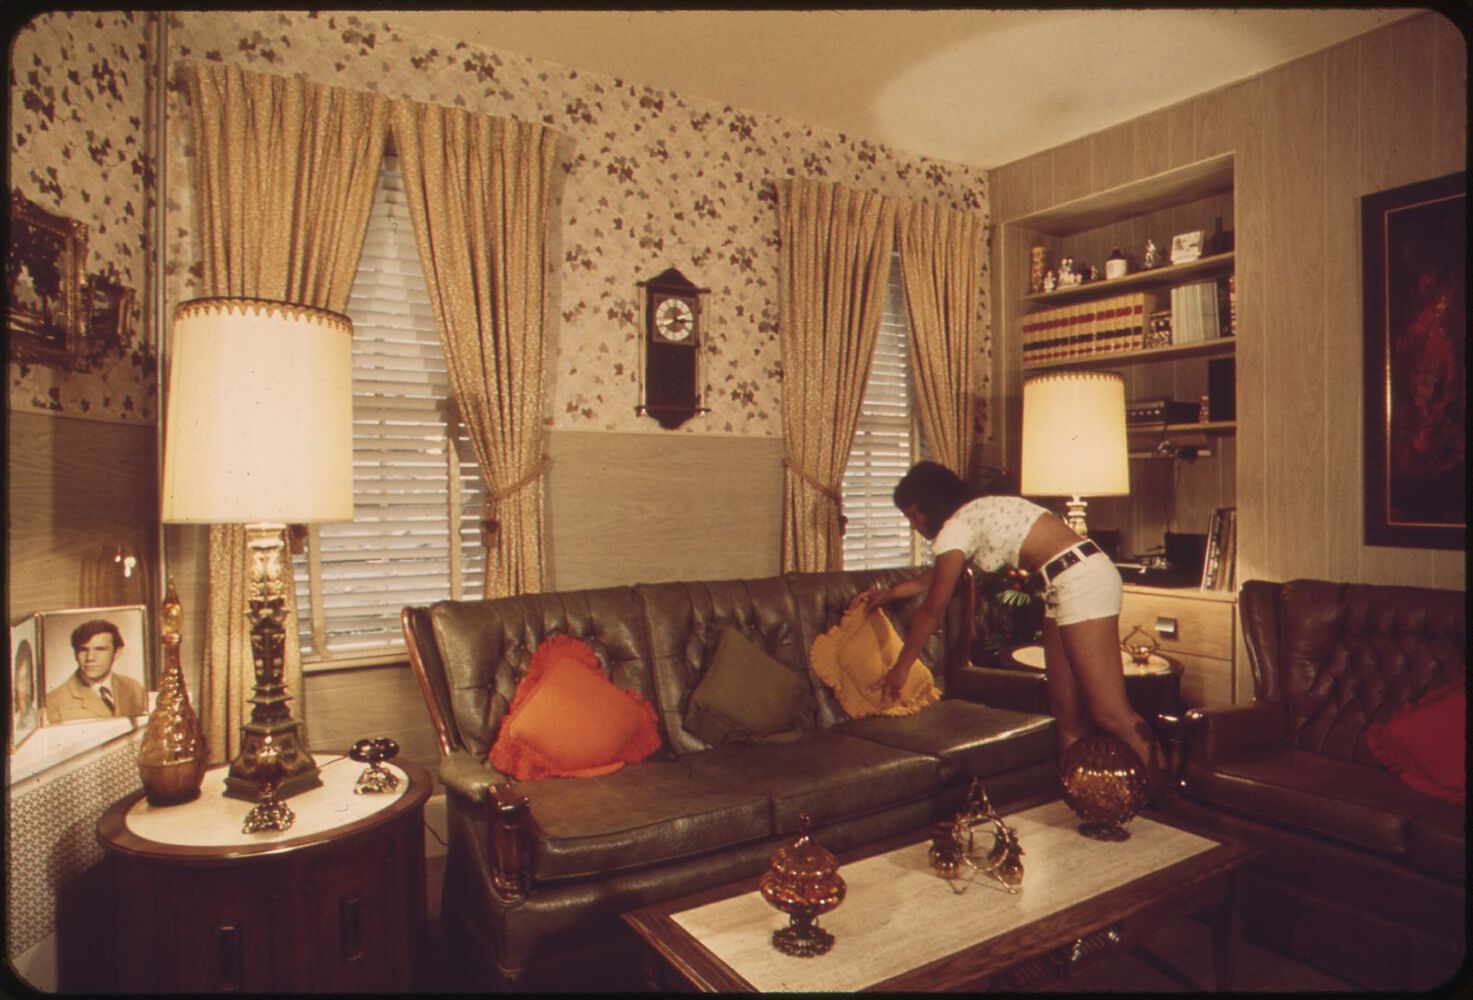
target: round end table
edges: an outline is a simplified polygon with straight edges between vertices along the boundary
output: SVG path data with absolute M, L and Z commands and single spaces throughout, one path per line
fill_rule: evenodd
M 1121 654 L 1128 700 L 1136 712 L 1149 722 L 1159 714 L 1175 715 L 1182 710 L 1180 687 L 1183 669 L 1181 664 L 1158 653 L 1152 654 L 1146 664 L 1137 664 L 1123 650 Z M 1029 645 L 1016 648 L 1003 655 L 1008 666 L 1036 673 L 1042 681 L 1045 669 L 1044 648 L 1040 645 Z
M 241 827 L 252 803 L 224 796 L 225 765 L 207 771 L 199 798 L 177 805 L 151 806 L 141 790 L 115 803 L 97 822 L 97 837 L 107 856 L 112 922 L 112 965 L 117 989 L 124 992 L 399 992 L 416 987 L 425 944 L 424 807 L 433 787 L 429 772 L 411 761 L 395 759 L 385 767 L 399 779 L 398 788 L 382 794 L 355 794 L 354 785 L 365 765 L 327 751 L 315 751 L 324 784 L 283 800 L 297 817 L 289 829 L 246 834 Z

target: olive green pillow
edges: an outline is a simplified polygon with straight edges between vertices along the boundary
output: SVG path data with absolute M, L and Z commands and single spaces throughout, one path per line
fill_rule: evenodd
M 766 743 L 791 743 L 802 736 L 802 717 L 810 711 L 810 692 L 805 678 L 773 658 L 734 627 L 723 628 L 709 664 L 689 700 L 683 722 L 686 730 L 712 745 L 730 741 Z

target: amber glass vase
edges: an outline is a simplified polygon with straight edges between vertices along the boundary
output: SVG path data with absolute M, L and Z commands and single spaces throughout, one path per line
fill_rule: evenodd
M 182 610 L 171 579 L 159 614 L 164 657 L 156 706 L 149 716 L 138 759 L 140 774 L 148 802 L 153 805 L 168 805 L 190 801 L 198 796 L 207 762 L 207 744 L 197 716 L 190 703 L 180 661 Z

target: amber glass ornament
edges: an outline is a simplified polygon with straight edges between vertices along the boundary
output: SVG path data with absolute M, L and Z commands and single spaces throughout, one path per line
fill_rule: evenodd
M 1143 763 L 1127 745 L 1114 737 L 1094 736 L 1078 740 L 1066 752 L 1063 764 L 1063 796 L 1067 805 L 1084 821 L 1079 829 L 1082 834 L 1097 840 L 1116 841 L 1129 839 L 1124 824 L 1134 817 L 1146 803 L 1148 792 Z
M 846 884 L 838 872 L 838 861 L 832 853 L 811 841 L 809 837 L 810 817 L 805 813 L 799 816 L 799 838 L 794 843 L 775 852 L 759 884 L 760 895 L 773 907 L 789 915 L 789 925 L 773 932 L 772 943 L 780 952 L 797 957 L 810 957 L 826 953 L 833 946 L 833 935 L 817 926 L 817 918 L 841 904 L 846 892 Z
M 198 796 L 207 763 L 207 744 L 197 716 L 190 703 L 180 661 L 182 611 L 174 585 L 171 579 L 159 614 L 164 660 L 156 706 L 148 719 L 138 758 L 139 769 L 148 802 L 153 805 L 168 805 L 190 801 Z

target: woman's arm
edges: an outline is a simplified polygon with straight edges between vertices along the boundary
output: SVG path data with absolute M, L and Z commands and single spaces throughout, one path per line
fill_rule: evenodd
M 964 567 L 966 556 L 959 550 L 949 550 L 936 556 L 934 564 L 923 576 L 930 578 L 925 598 L 912 619 L 903 647 L 891 669 L 872 686 L 881 689 L 884 700 L 896 700 L 913 664 L 927 640 L 942 623 L 947 606 Z M 919 587 L 910 593 L 920 593 Z
M 936 568 L 932 566 L 913 577 L 884 588 L 876 588 L 860 592 L 851 601 L 850 608 L 864 602 L 866 613 L 886 603 L 923 593 L 930 589 Z

